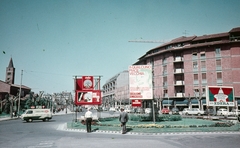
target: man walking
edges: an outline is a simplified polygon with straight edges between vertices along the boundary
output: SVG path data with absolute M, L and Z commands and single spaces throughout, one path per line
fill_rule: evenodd
M 87 130 L 88 133 L 92 132 L 91 131 L 91 127 L 92 117 L 92 111 L 91 113 L 90 108 L 88 108 L 88 110 L 85 114 L 85 120 L 86 118 L 85 122 Z
M 127 132 L 126 128 L 126 124 L 128 121 L 128 116 L 127 112 L 124 112 L 124 108 L 121 108 L 120 117 L 119 115 L 119 120 L 121 123 L 122 130 L 122 134 L 125 134 Z

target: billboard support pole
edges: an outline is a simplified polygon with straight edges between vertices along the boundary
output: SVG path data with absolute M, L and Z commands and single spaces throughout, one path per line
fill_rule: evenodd
M 155 125 L 155 112 L 154 107 L 155 109 L 154 104 L 154 99 L 152 99 L 152 103 L 153 111 L 153 121 Z

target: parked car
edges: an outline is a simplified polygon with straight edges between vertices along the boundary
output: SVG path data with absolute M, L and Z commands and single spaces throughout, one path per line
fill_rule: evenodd
M 187 111 L 188 113 L 189 108 L 184 108 L 182 112 L 182 115 L 186 115 Z
M 187 112 L 184 114 L 189 115 L 200 115 L 198 116 L 203 115 L 205 114 L 205 112 L 200 110 L 201 109 L 196 108 L 192 108 L 185 111 Z
M 167 108 L 163 108 L 161 111 L 162 114 L 169 114 L 170 110 Z
M 174 116 L 174 114 L 179 114 L 179 109 L 174 107 L 175 108 L 172 108 L 171 112 Z
M 224 108 L 221 108 L 217 111 L 217 115 L 222 116 L 228 116 L 229 114 L 228 110 Z
M 140 107 L 136 109 L 136 113 L 141 114 L 145 113 L 144 112 L 143 108 L 140 108 Z
M 152 109 L 150 108 L 145 108 L 145 113 L 149 114 L 150 113 L 152 112 Z
M 240 110 L 234 109 L 232 109 L 230 113 L 229 111 L 229 115 L 232 116 L 236 116 L 240 115 Z
M 108 110 L 111 111 L 115 112 L 117 110 L 113 107 L 112 107 Z
M 126 108 L 124 111 L 128 113 L 134 113 L 134 110 L 129 108 Z

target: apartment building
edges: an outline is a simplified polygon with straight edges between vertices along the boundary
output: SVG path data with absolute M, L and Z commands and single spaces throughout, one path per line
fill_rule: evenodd
M 162 106 L 175 106 L 181 109 L 189 106 L 204 109 L 206 108 L 206 101 L 205 86 L 229 86 L 234 87 L 234 93 L 236 101 L 236 107 L 240 105 L 240 27 L 232 29 L 228 32 L 200 36 L 180 37 L 161 45 L 146 52 L 134 65 L 140 65 L 151 64 L 153 68 L 153 77 L 154 99 Z

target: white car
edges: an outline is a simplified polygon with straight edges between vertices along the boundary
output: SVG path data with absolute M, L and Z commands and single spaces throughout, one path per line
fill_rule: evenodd
M 184 108 L 182 112 L 182 115 L 186 115 L 188 112 L 189 108 Z
M 145 113 L 148 114 L 152 112 L 152 109 L 150 108 L 145 108 Z
M 186 116 L 187 115 L 200 115 L 198 116 L 203 115 L 205 114 L 205 112 L 200 110 L 201 109 L 196 108 L 192 108 L 185 111 Z
M 236 116 L 240 115 L 240 110 L 232 109 L 231 112 L 230 111 L 228 115 L 232 116 Z
M 128 113 L 132 113 L 132 110 L 128 108 L 127 107 L 124 111 Z
M 217 115 L 222 116 L 228 116 L 229 114 L 228 110 L 224 108 L 221 108 L 217 111 Z
M 108 110 L 111 111 L 115 112 L 117 110 L 113 107 L 112 107 Z

